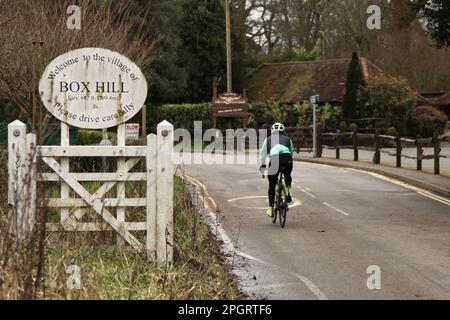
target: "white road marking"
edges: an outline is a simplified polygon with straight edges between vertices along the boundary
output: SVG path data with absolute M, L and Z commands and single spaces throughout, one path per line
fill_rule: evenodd
M 450 206 L 450 200 L 446 199 L 446 198 L 436 195 L 424 189 L 417 187 L 411 185 L 379 174 L 362 170 L 355 169 L 351 168 L 347 168 L 347 170 L 367 174 L 377 178 L 391 183 L 404 188 L 412 190 L 419 194 L 449 206 Z
M 228 200 L 228 202 L 234 202 L 242 200 L 252 199 L 263 198 L 267 198 L 267 196 L 248 196 L 244 197 L 236 198 Z
M 273 289 L 277 289 L 285 287 L 291 286 L 294 284 L 292 283 L 284 283 L 280 284 L 277 284 L 261 286 L 258 288 L 262 291 L 265 290 Z
M 346 216 L 350 216 L 349 214 L 342 210 L 326 202 L 323 202 L 324 205 L 329 207 L 330 208 L 331 208 L 338 212 L 339 213 L 340 213 Z
M 312 198 L 316 199 L 316 196 L 307 190 L 299 186 L 296 187 L 301 190 L 303 192 Z
M 310 280 L 306 277 L 300 274 L 284 270 L 280 267 L 276 265 L 273 265 L 262 260 L 237 250 L 231 240 L 222 226 L 218 223 L 216 215 L 211 209 L 207 201 L 202 201 L 204 206 L 208 213 L 209 220 L 210 226 L 216 230 L 218 238 L 221 240 L 226 250 L 230 253 L 234 253 L 240 256 L 267 266 L 272 270 L 275 268 L 296 278 L 302 282 L 316 297 L 319 300 L 328 300 L 327 296 Z M 217 208 L 217 205 L 212 197 L 208 193 L 205 185 L 204 185 L 199 181 L 189 176 L 182 176 L 188 180 L 199 188 L 203 190 L 206 198 L 213 201 L 215 207 Z
M 268 201 L 267 196 L 249 196 L 245 197 L 242 197 L 228 200 L 229 203 L 234 203 L 242 200 L 257 199 L 266 199 L 268 203 Z M 300 200 L 293 198 L 293 202 L 290 204 L 289 203 L 289 208 L 292 208 L 303 205 L 302 204 L 302 202 Z M 250 207 L 239 205 L 240 208 L 252 209 L 257 210 L 264 210 L 268 208 L 266 207 Z

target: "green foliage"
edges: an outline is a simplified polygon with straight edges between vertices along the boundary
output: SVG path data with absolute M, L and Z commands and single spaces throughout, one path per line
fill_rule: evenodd
M 268 105 L 267 105 L 271 118 L 274 121 L 272 122 L 284 123 L 288 114 L 286 108 L 285 108 L 278 103 L 272 102 L 268 102 Z
M 386 131 L 386 135 L 392 136 L 396 136 L 397 134 L 397 129 L 394 127 L 389 127 Z
M 192 131 L 194 128 L 194 121 L 202 121 L 203 131 L 212 128 L 212 103 L 204 103 L 202 104 L 172 104 L 149 108 L 148 127 L 155 129 L 157 124 L 162 121 L 166 120 L 173 124 L 175 128 L 184 128 Z
M 354 119 L 359 116 L 360 103 L 361 93 L 361 88 L 365 86 L 365 84 L 359 60 L 358 54 L 354 51 L 347 73 L 346 88 L 343 101 L 343 108 L 344 116 L 348 119 Z
M 226 56 L 225 31 L 225 23 L 223 6 L 220 0 L 191 0 L 184 1 L 182 6 L 183 16 L 180 22 L 180 37 L 182 41 L 179 54 L 181 55 L 181 63 L 186 66 L 188 89 L 185 93 L 183 102 L 195 103 L 209 101 L 212 94 L 211 92 L 212 80 L 214 76 L 218 76 L 225 80 Z
M 355 123 L 351 123 L 348 128 L 348 130 L 352 132 L 358 129 L 358 125 Z
M 78 144 L 83 145 L 98 145 L 101 141 L 103 137 L 102 131 L 96 130 L 80 129 L 79 128 L 77 138 L 78 136 Z
M 293 49 L 283 54 L 279 55 L 270 55 L 266 57 L 268 63 L 291 62 L 298 62 L 311 61 L 318 60 L 320 56 L 320 53 L 318 49 L 313 49 L 309 51 L 306 48 L 302 47 L 297 49 Z
M 345 121 L 341 121 L 339 124 L 339 130 L 342 132 L 347 132 L 348 128 L 347 123 Z
M 383 79 L 375 79 L 370 82 L 368 88 L 369 95 L 370 97 L 366 104 L 366 109 L 370 110 L 373 117 L 381 119 L 379 125 L 381 127 L 395 127 L 399 133 L 404 134 L 406 133 L 406 123 L 408 114 L 412 109 L 415 103 L 415 98 L 411 89 L 405 81 L 397 79 Z
M 157 55 L 145 72 L 148 80 L 149 88 L 148 98 L 154 104 L 176 103 L 184 99 L 184 95 L 188 85 L 187 79 L 188 77 L 186 67 L 181 61 L 179 53 L 182 47 L 182 41 L 180 36 L 181 20 L 182 17 L 181 2 L 177 0 L 158 0 L 146 1 L 142 0 L 150 9 L 151 19 L 148 19 L 151 28 L 158 37 L 158 50 Z
M 341 106 L 332 106 L 328 104 L 324 104 L 326 105 L 319 107 L 320 113 L 320 120 L 323 125 L 324 129 L 336 127 L 335 126 L 336 124 L 339 119 L 341 119 L 343 111 Z
M 273 120 L 266 103 L 254 103 L 249 106 L 249 111 L 251 115 L 252 121 L 254 121 L 256 127 L 260 127 L 264 125 L 265 124 L 269 124 Z
M 443 133 L 446 127 L 448 120 L 447 115 L 443 112 L 431 106 L 427 105 L 428 106 L 419 106 L 413 109 L 409 115 L 408 120 L 408 126 L 409 132 L 413 135 L 419 135 L 422 137 L 429 137 L 433 136 L 434 132 L 437 131 L 441 134 Z
M 418 13 L 420 17 L 424 19 L 432 39 L 435 41 L 436 46 L 440 48 L 445 47 L 446 48 L 450 46 L 450 8 L 448 0 L 414 0 L 412 4 Z
M 295 106 L 296 112 L 298 116 L 298 125 L 301 126 L 308 126 L 312 124 L 313 120 L 313 106 L 309 103 L 304 102 L 306 103 L 296 104 Z
M 342 116 L 342 108 L 338 106 L 332 106 L 326 103 L 325 105 L 317 107 L 316 113 L 318 122 L 322 123 L 324 128 L 332 128 L 336 126 L 337 122 Z M 313 105 L 307 102 L 305 102 L 300 104 L 296 104 L 295 107 L 298 118 L 298 126 L 310 126 L 313 122 Z
M 10 102 L 9 101 L 0 99 L 0 108 L 1 122 L 4 123 L 9 123 L 15 120 L 20 118 L 19 108 L 15 106 Z M 22 117 L 24 121 L 26 121 L 26 117 Z

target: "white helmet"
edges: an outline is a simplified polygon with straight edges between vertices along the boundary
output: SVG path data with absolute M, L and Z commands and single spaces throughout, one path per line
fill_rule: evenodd
M 275 123 L 271 128 L 271 132 L 274 133 L 278 133 L 276 132 L 283 133 L 285 130 L 285 128 L 283 124 L 279 123 Z

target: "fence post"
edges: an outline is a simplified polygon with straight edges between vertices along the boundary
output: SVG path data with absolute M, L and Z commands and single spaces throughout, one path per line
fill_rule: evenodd
M 441 151 L 439 138 L 438 131 L 435 131 L 434 135 L 433 136 L 434 154 L 434 173 L 437 175 L 441 174 L 440 173 L 440 153 Z
M 358 144 L 358 140 L 357 131 L 359 130 L 355 129 L 353 132 L 352 139 L 353 139 L 354 155 L 354 161 L 359 161 Z
M 323 151 L 321 138 L 322 132 L 322 128 L 320 124 L 317 124 L 316 133 L 317 133 L 316 142 L 316 149 L 317 147 L 316 156 L 317 158 L 321 158 L 322 156 Z
M 336 133 L 335 145 L 336 155 L 336 159 L 340 159 L 340 130 L 337 130 Z
M 8 202 L 12 207 L 12 222 L 10 228 L 10 232 L 15 238 L 19 245 L 28 240 L 35 227 L 36 199 L 36 134 L 26 134 L 26 125 L 17 120 L 8 125 L 8 149 L 9 153 L 8 162 L 9 181 L 8 192 Z
M 157 215 L 157 259 L 160 264 L 172 265 L 173 255 L 173 182 L 174 166 L 172 161 L 173 145 L 173 136 L 174 134 L 173 125 L 167 121 L 163 121 L 157 125 Z
M 157 240 L 156 241 L 157 231 L 157 137 L 155 134 L 147 135 L 147 154 L 146 158 L 147 180 L 146 190 L 147 206 L 146 218 L 147 223 L 146 238 L 146 247 L 147 255 L 149 260 L 156 260 Z
M 373 158 L 373 163 L 376 164 L 380 164 L 381 160 L 380 145 L 379 132 L 377 128 L 374 138 L 375 140 L 375 152 Z
M 423 149 L 420 141 L 420 137 L 421 136 L 417 135 L 416 146 L 417 144 L 417 171 L 422 171 L 422 167 L 423 153 Z
M 396 145 L 396 166 L 397 168 L 401 168 L 401 157 L 402 153 L 401 138 L 399 133 L 398 132 L 395 139 Z

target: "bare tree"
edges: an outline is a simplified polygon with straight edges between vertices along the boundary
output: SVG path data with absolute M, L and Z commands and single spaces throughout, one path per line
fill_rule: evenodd
M 50 1 L 46 0 L 35 0 L 31 1 L 21 0 L 10 1 L 6 0 L 0 0 L 0 98 L 10 100 L 20 111 L 20 116 L 30 122 L 33 116 L 32 105 L 37 93 L 37 83 L 41 73 L 46 64 L 59 55 L 70 50 L 83 47 L 101 47 L 120 52 L 136 62 L 139 66 L 144 67 L 152 60 L 156 46 L 156 36 L 147 28 L 146 20 L 148 12 L 137 11 L 129 1 L 104 1 L 86 0 L 80 5 L 81 11 L 81 30 L 69 30 L 65 24 L 69 16 L 66 11 L 71 2 L 67 0 Z

